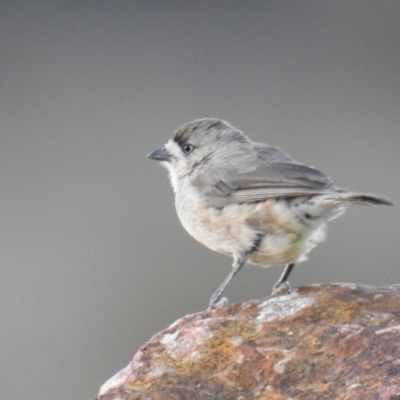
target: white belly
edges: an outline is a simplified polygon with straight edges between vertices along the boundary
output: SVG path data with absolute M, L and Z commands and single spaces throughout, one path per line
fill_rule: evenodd
M 298 220 L 285 202 L 278 203 L 274 200 L 268 200 L 262 203 L 244 204 L 233 204 L 220 209 L 209 207 L 205 201 L 192 189 L 184 191 L 185 197 L 178 191 L 176 195 L 176 207 L 179 219 L 188 233 L 201 243 L 212 250 L 236 258 L 240 258 L 246 255 L 253 246 L 257 239 L 262 235 L 262 239 L 257 249 L 249 257 L 248 262 L 266 267 L 278 264 L 284 264 L 306 260 L 305 256 L 323 237 L 323 224 L 318 227 L 312 227 L 305 225 Z

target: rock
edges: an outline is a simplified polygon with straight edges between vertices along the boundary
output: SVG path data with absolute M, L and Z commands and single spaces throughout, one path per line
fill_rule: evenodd
M 219 307 L 210 312 L 202 312 L 184 317 L 153 337 L 150 341 L 140 348 L 130 364 L 102 386 L 98 400 L 236 400 L 341 399 L 345 400 L 360 399 L 400 400 L 400 285 L 378 288 L 352 284 L 321 284 L 294 289 L 292 293 L 244 303 Z

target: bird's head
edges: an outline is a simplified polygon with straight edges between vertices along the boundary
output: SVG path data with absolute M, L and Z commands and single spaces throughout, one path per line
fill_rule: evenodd
M 203 118 L 186 123 L 175 131 L 171 139 L 166 143 L 164 147 L 155 150 L 146 156 L 149 158 L 158 161 L 167 168 L 170 174 L 171 181 L 175 191 L 180 180 L 204 166 L 218 156 L 219 153 L 227 150 L 227 147 L 242 143 L 248 143 L 249 139 L 240 131 L 224 120 L 212 118 Z

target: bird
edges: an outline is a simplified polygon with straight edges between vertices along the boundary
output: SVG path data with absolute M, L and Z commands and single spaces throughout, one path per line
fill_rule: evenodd
M 227 302 L 222 296 L 230 281 L 246 263 L 267 267 L 275 265 L 286 265 L 281 276 L 274 286 L 273 294 L 279 292 L 282 288 L 291 289 L 288 279 L 294 265 L 307 259 L 307 255 L 316 245 L 324 240 L 326 224 L 344 213 L 348 206 L 354 204 L 392 205 L 391 201 L 374 195 L 355 193 L 336 187 L 330 178 L 315 168 L 298 162 L 279 148 L 254 142 L 241 131 L 226 121 L 218 118 L 202 118 L 187 123 L 178 128 L 164 146 L 149 153 L 147 157 L 158 162 L 168 170 L 170 180 L 175 196 L 175 206 L 178 217 L 185 230 L 196 240 L 212 250 L 233 258 L 233 263 L 229 274 L 211 297 L 208 310 Z

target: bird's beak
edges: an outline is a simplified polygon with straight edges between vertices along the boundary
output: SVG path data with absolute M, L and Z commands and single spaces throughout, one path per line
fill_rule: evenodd
M 157 149 L 153 151 L 146 156 L 147 158 L 159 161 L 171 161 L 172 156 L 171 153 L 168 152 L 165 147 L 163 148 Z

